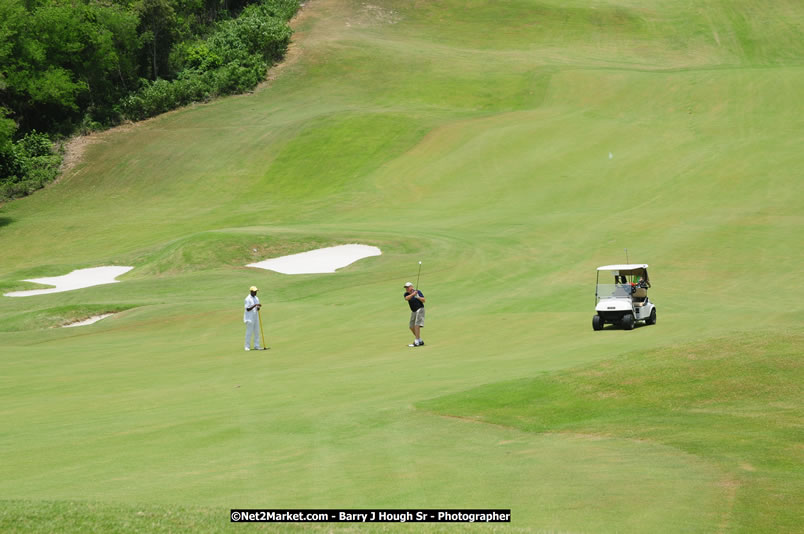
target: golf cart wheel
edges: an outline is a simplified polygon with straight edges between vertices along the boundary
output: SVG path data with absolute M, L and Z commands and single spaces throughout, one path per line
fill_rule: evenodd
M 654 308 L 651 312 L 650 316 L 649 317 L 646 321 L 647 326 L 648 325 L 655 325 L 656 323 L 657 318 L 656 309 Z
M 593 317 L 593 330 L 597 331 L 602 330 L 604 325 L 604 321 L 602 317 L 600 315 L 596 315 L 594 316 Z
M 633 330 L 634 328 L 635 323 L 635 319 L 633 314 L 625 314 L 622 319 L 622 323 L 623 329 L 628 330 Z

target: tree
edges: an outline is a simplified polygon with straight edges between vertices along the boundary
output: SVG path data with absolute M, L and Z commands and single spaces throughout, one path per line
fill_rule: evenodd
M 151 61 L 151 79 L 156 80 L 159 76 L 160 68 L 167 73 L 168 60 L 171 47 L 177 32 L 177 23 L 176 14 L 169 0 L 140 0 L 136 5 L 136 10 L 139 15 L 140 25 L 140 36 L 143 44 L 148 48 Z
M 0 107 L 0 183 L 6 177 L 11 175 L 16 167 L 13 149 L 13 136 L 17 127 L 14 121 L 6 117 L 8 110 Z
M 89 110 L 95 119 L 105 123 L 112 121 L 113 109 L 117 102 L 136 86 L 138 69 L 137 58 L 139 47 L 137 32 L 138 18 L 136 13 L 127 11 L 117 6 L 104 6 L 97 4 L 89 4 L 84 8 L 85 44 L 81 54 L 75 58 L 72 67 L 79 77 L 87 83 L 89 102 L 84 102 L 85 109 Z

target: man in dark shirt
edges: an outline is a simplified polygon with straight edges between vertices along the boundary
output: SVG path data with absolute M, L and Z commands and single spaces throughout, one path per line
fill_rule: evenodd
M 405 292 L 403 296 L 408 303 L 411 310 L 410 325 L 410 329 L 414 336 L 414 342 L 408 346 L 413 347 L 423 346 L 424 344 L 420 334 L 420 329 L 424 326 L 425 312 L 424 304 L 425 300 L 424 295 L 414 287 L 410 281 L 405 284 Z

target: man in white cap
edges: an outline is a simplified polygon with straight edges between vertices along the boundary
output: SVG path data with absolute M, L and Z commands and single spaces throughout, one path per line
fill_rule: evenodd
M 253 346 L 254 350 L 260 350 L 260 339 L 258 310 L 262 307 L 257 296 L 258 288 L 255 286 L 250 286 L 250 293 L 245 299 L 245 304 L 244 321 L 246 325 L 245 346 L 245 350 L 249 351 L 252 344 L 251 342 L 253 337 Z
M 417 347 L 425 345 L 420 334 L 420 329 L 424 326 L 425 312 L 424 304 L 425 300 L 424 295 L 414 287 L 410 281 L 405 284 L 405 292 L 403 296 L 408 303 L 411 310 L 411 314 L 409 326 L 414 336 L 414 342 L 408 347 Z

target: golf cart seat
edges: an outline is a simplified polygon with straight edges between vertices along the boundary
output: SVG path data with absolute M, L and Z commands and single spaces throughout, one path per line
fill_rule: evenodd
M 632 299 L 634 306 L 640 307 L 645 305 L 647 301 L 647 291 L 645 288 L 637 287 L 632 295 Z

